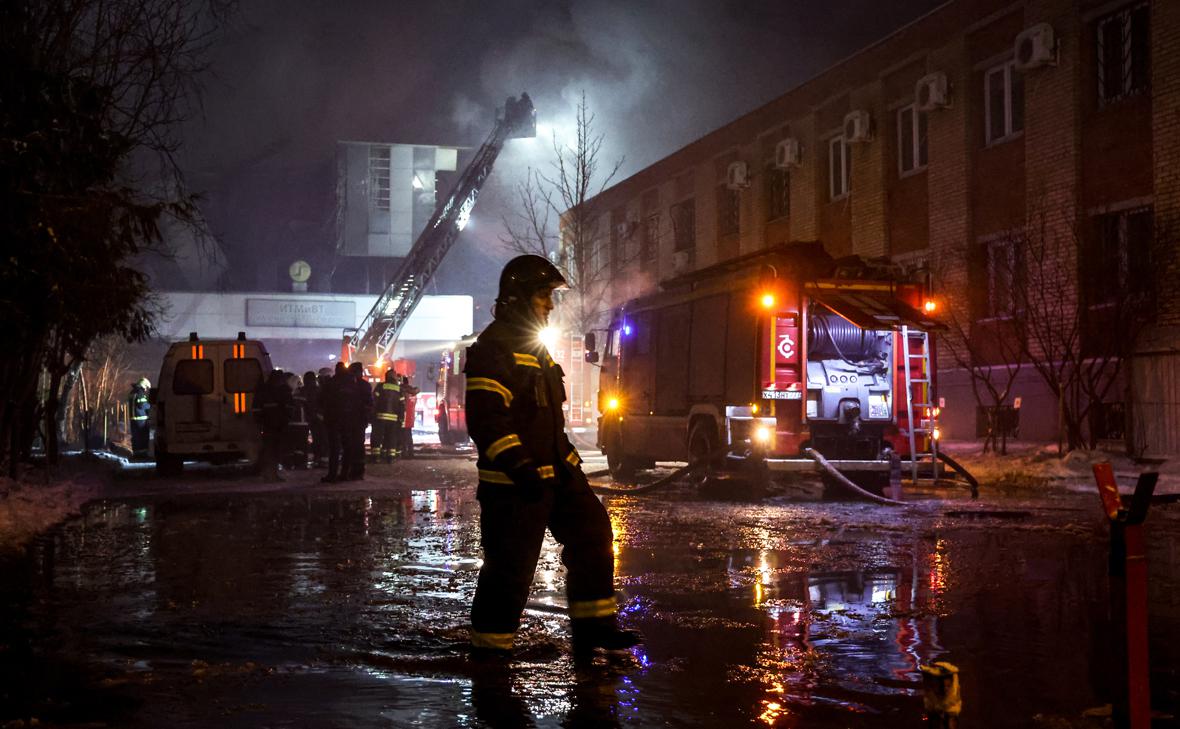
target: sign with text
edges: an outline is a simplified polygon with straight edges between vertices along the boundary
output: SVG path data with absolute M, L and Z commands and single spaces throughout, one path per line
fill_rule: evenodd
M 346 328 L 356 326 L 356 304 L 352 301 L 315 300 L 305 299 L 271 299 L 250 298 L 246 299 L 246 322 L 248 326 Z

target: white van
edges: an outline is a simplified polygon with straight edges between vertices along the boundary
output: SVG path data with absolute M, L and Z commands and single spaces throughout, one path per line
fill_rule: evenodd
M 271 358 L 262 342 L 247 339 L 241 331 L 236 340 L 220 339 L 202 341 L 194 331 L 186 342 L 173 343 L 165 356 L 157 384 L 153 391 L 153 411 L 156 428 L 155 451 L 157 470 L 163 473 L 179 473 L 185 459 L 224 463 L 245 459 L 254 464 L 258 461 L 261 439 L 259 426 L 252 411 L 255 394 L 272 368 Z

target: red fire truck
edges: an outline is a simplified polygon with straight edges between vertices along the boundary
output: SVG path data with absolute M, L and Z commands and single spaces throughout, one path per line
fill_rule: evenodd
M 819 470 L 824 460 L 853 482 L 877 491 L 886 485 L 895 454 L 917 475 L 919 462 L 936 460 L 938 431 L 931 332 L 939 328 L 924 280 L 887 261 L 871 262 L 858 258 L 832 260 L 817 243 L 794 243 L 734 259 L 664 282 L 659 292 L 627 302 L 613 312 L 601 361 L 598 443 L 616 480 L 629 480 L 635 469 L 650 467 L 659 460 L 698 463 L 695 474 L 706 479 L 718 471 L 757 464 L 763 473 Z M 587 350 L 595 350 L 594 335 L 587 335 Z
M 453 445 L 466 442 L 469 438 L 466 423 L 465 396 L 465 377 L 464 372 L 467 348 L 476 340 L 476 335 L 470 335 L 453 346 L 444 349 L 440 357 L 436 379 L 436 417 L 440 442 L 446 445 Z

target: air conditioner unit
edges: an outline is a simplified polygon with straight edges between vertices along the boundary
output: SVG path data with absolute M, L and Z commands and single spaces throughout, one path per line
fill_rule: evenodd
M 947 79 L 945 72 L 935 72 L 923 77 L 917 81 L 915 88 L 915 97 L 917 109 L 922 112 L 928 112 L 950 106 Z
M 736 161 L 730 163 L 727 168 L 726 179 L 726 187 L 732 190 L 738 190 L 743 189 L 749 186 L 748 165 L 742 161 Z
M 843 135 L 847 143 L 860 143 L 872 141 L 871 117 L 868 111 L 862 110 L 855 110 L 850 112 L 844 117 L 843 128 Z
M 801 147 L 797 138 L 789 137 L 777 142 L 775 149 L 774 164 L 777 169 L 788 169 L 794 167 L 798 167 L 801 163 Z
M 688 250 L 682 250 L 673 252 L 672 259 L 672 268 L 674 274 L 686 273 L 691 269 L 692 263 L 692 251 Z
M 1017 35 L 1014 46 L 1015 66 L 1017 70 L 1024 71 L 1048 65 L 1054 65 L 1057 61 L 1057 44 L 1053 27 L 1047 23 L 1040 23 L 1026 29 Z

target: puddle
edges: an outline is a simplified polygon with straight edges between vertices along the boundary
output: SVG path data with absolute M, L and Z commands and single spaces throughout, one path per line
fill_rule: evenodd
M 688 496 L 609 498 L 624 622 L 645 632 L 647 643 L 618 661 L 577 667 L 568 659 L 563 573 L 554 543 L 544 546 L 515 661 L 507 666 L 472 663 L 465 654 L 467 611 L 479 565 L 477 505 L 470 488 L 362 493 L 278 493 L 159 497 L 91 504 L 82 516 L 36 542 L 25 557 L 5 565 L 0 586 L 0 719 L 136 727 L 373 726 L 818 726 L 879 727 L 916 726 L 923 720 L 918 665 L 944 659 L 961 668 L 965 727 L 1029 726 L 1035 714 L 1076 719 L 1085 708 L 1107 703 L 1109 665 L 1105 541 L 1087 501 L 1057 502 L 1051 511 L 1028 501 L 995 502 L 979 509 L 942 511 L 943 504 L 896 511 L 858 503 L 712 502 Z M 1173 575 L 1180 574 L 1180 532 L 1175 515 L 1160 511 L 1151 540 L 1152 657 L 1158 709 L 1176 713 L 1180 604 Z

